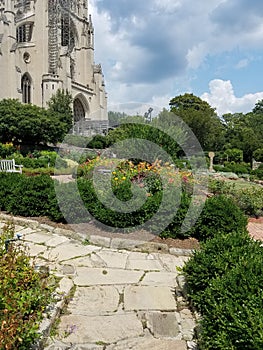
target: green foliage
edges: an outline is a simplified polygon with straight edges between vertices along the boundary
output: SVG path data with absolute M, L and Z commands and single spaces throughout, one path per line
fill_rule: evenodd
M 105 135 L 99 135 L 99 134 L 92 137 L 91 141 L 88 142 L 87 147 L 87 148 L 96 149 L 102 149 L 106 148 L 108 144 L 107 137 L 103 136 Z
M 262 215 L 263 211 L 263 188 L 258 186 L 251 186 L 249 187 L 240 189 L 240 188 L 233 187 L 229 192 L 228 194 L 236 204 L 246 215 L 259 217 L 258 216 Z
M 12 143 L 8 143 L 4 144 L 0 143 L 0 158 L 6 158 L 13 154 L 16 150 L 16 148 L 14 147 Z
M 226 181 L 222 180 L 215 179 L 213 178 L 209 178 L 208 188 L 210 193 L 217 194 L 225 194 L 228 192 L 232 185 L 228 184 Z
M 91 137 L 88 137 L 79 135 L 67 134 L 64 139 L 63 142 L 66 144 L 78 147 L 85 148 L 86 148 L 88 143 L 91 139 Z
M 111 126 L 115 126 L 119 124 L 121 121 L 122 120 L 127 117 L 127 114 L 119 112 L 109 111 L 108 114 L 109 125 Z
M 170 104 L 171 108 L 171 112 L 178 116 L 189 126 L 200 143 L 203 149 L 208 151 L 215 150 L 219 150 L 223 146 L 224 142 L 224 137 L 223 133 L 224 129 L 222 124 L 219 118 L 215 113 L 215 109 L 210 106 L 207 102 L 192 94 L 186 93 L 186 94 L 177 96 L 171 99 Z
M 231 172 L 237 174 L 237 175 L 242 174 L 249 174 L 251 170 L 251 168 L 250 164 L 243 162 L 239 163 L 231 162 L 224 162 L 224 166 L 216 165 L 213 166 L 214 170 L 221 172 Z
M 59 115 L 34 105 L 20 103 L 18 100 L 10 99 L 4 99 L 0 101 L 0 142 L 4 143 L 9 142 L 14 142 L 14 144 L 24 144 L 37 145 L 41 143 L 46 144 L 49 142 L 54 144 L 62 140 L 68 129 L 67 122 Z
M 17 350 L 15 349 L 25 350 L 29 349 L 32 344 L 38 339 L 39 335 L 38 331 L 39 323 L 43 317 L 42 315 L 46 307 L 51 301 L 52 293 L 54 289 L 51 285 L 48 275 L 43 275 L 36 271 L 25 249 L 20 245 L 9 244 L 7 253 L 3 248 L 6 240 L 14 238 L 14 227 L 11 225 L 6 225 L 0 237 L 0 322 L 1 326 L 0 331 L 0 339 L 1 349 Z
M 227 161 L 230 162 L 236 162 L 234 163 L 242 162 L 243 160 L 243 151 L 239 149 L 235 148 L 231 149 L 227 149 L 224 153 L 224 155 Z
M 90 222 L 91 218 L 86 209 L 84 204 L 81 199 L 79 193 L 83 193 L 86 189 L 85 187 L 86 183 L 79 183 L 78 188 L 74 182 L 70 182 L 68 183 L 64 183 L 58 184 L 57 182 L 56 189 L 56 199 L 52 198 L 51 208 L 49 211 L 49 216 L 52 220 L 57 221 L 61 221 L 61 215 L 63 214 L 67 222 L 74 224 L 85 222 Z M 57 200 L 60 210 L 59 212 L 57 209 Z M 91 197 L 88 198 L 91 199 Z
M 24 175 L 11 173 L 10 174 L 0 173 L 0 209 L 13 213 L 15 215 L 29 216 L 27 217 L 47 216 L 51 218 L 51 219 L 56 218 L 57 222 L 63 220 L 63 217 L 59 209 L 56 198 L 53 181 L 48 175 L 41 175 L 30 177 Z
M 200 240 L 205 240 L 213 237 L 219 234 L 225 233 L 229 233 L 235 230 L 245 230 L 247 225 L 247 219 L 241 210 L 234 202 L 231 198 L 229 198 L 224 195 L 218 195 L 207 199 L 205 205 L 199 218 L 194 228 L 194 235 Z
M 253 153 L 253 158 L 258 162 L 263 162 L 263 148 L 260 148 L 256 149 Z
M 199 346 L 201 350 L 235 350 L 251 349 L 260 350 L 263 345 L 263 318 L 262 314 L 263 300 L 263 294 L 262 290 L 263 280 L 263 251 L 260 243 L 252 240 L 245 231 L 234 231 L 231 233 L 218 235 L 202 244 L 200 250 L 195 252 L 193 256 L 186 264 L 183 269 L 187 279 L 188 285 L 188 293 L 194 305 L 201 314 L 201 332 L 199 338 Z
M 72 128 L 73 124 L 73 112 L 71 106 L 73 100 L 72 96 L 69 92 L 64 90 L 58 89 L 56 93 L 56 94 L 53 95 L 48 103 L 48 109 L 51 115 L 55 115 L 55 116 L 58 120 L 66 125 L 65 132 L 66 133 Z
M 263 180 L 263 166 L 260 166 L 258 169 L 252 170 L 250 174 L 251 174 L 251 180 L 255 179 L 262 180 Z
M 168 153 L 174 161 L 177 159 L 177 153 L 182 150 L 179 144 L 183 144 L 186 140 L 184 133 L 178 125 L 173 125 L 172 119 L 168 119 L 174 114 L 170 113 L 169 118 L 161 119 L 155 117 L 151 124 L 133 123 L 120 125 L 119 127 L 109 132 L 107 136 L 108 145 L 113 145 L 119 142 L 119 148 L 117 144 L 114 148 L 114 151 L 119 158 L 128 158 L 127 154 L 131 154 L 133 149 L 135 153 L 139 151 L 142 159 L 148 159 L 149 155 L 149 143 L 142 144 L 143 142 L 138 143 L 137 139 L 147 140 L 159 146 L 160 150 L 150 150 L 155 153 L 151 157 L 157 160 L 160 156 L 160 152 L 162 149 Z M 130 143 L 129 151 L 128 149 L 125 155 L 126 148 L 122 146 L 121 141 L 129 139 Z M 159 127 L 163 128 L 168 131 L 163 131 Z
M 261 113 L 250 112 L 246 114 L 238 113 L 224 115 L 224 119 L 226 128 L 226 133 L 225 135 L 227 148 L 235 148 L 239 149 L 243 151 L 244 159 L 247 162 L 252 162 L 253 154 L 256 150 L 262 147 L 263 131 L 263 121 Z

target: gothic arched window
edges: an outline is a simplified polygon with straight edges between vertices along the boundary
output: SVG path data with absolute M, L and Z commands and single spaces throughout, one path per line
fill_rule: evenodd
M 21 82 L 22 98 L 22 102 L 25 103 L 31 103 L 31 80 L 27 73 L 22 76 Z
M 75 45 L 75 27 L 73 22 L 71 19 L 69 14 L 65 13 L 61 18 L 61 46 L 68 46 L 69 51 L 71 52 L 73 49 Z

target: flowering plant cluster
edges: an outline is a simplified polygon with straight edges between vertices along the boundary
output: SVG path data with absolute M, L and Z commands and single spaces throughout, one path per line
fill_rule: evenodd
M 126 185 L 130 183 L 138 184 L 141 187 L 155 183 L 159 190 L 166 186 L 179 186 L 187 184 L 190 185 L 193 183 L 193 177 L 190 171 L 183 171 L 176 169 L 174 165 L 169 163 L 163 163 L 160 159 L 151 164 L 145 161 L 138 162 L 134 162 L 130 160 L 126 160 L 103 158 L 99 157 L 89 160 L 79 166 L 78 173 L 78 177 L 83 176 L 90 179 L 93 175 L 94 171 L 112 170 L 111 173 L 112 174 L 111 181 L 112 187 L 116 188 L 125 183 Z

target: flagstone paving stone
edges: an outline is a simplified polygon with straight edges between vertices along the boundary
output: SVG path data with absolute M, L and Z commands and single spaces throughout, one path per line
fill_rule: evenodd
M 98 342 L 109 343 L 116 342 L 126 338 L 142 336 L 143 334 L 143 328 L 135 313 L 128 313 L 124 314 L 118 314 L 106 316 L 93 316 L 71 315 L 66 315 L 61 317 L 61 322 L 59 325 L 59 332 L 61 335 L 61 340 L 67 343 L 94 343 Z
M 63 306 L 63 300 L 67 301 L 66 307 L 60 315 L 60 322 L 55 336 L 48 337 L 43 350 L 125 350 L 129 349 L 140 350 L 197 350 L 194 338 L 196 323 L 192 313 L 184 299 L 176 294 L 177 289 L 184 288 L 185 282 L 179 271 L 187 259 L 190 253 L 184 250 L 181 256 L 179 249 L 169 254 L 167 245 L 160 251 L 146 242 L 121 238 L 93 237 L 93 244 L 83 245 L 83 235 L 67 230 L 56 228 L 29 220 L 28 225 L 26 219 L 16 218 L 15 233 L 22 234 L 22 244 L 27 247 L 30 254 L 34 259 L 38 270 L 49 268 L 50 272 L 60 278 L 57 289 L 58 297 L 58 310 Z M 10 218 L 8 215 L 0 215 L 0 230 Z M 46 330 L 51 321 L 47 317 L 39 327 Z
M 127 286 L 124 291 L 124 309 L 128 311 L 133 310 L 175 310 L 177 306 L 174 294 L 169 287 L 157 286 Z
M 120 269 L 99 268 L 95 268 L 77 267 L 77 275 L 74 279 L 74 283 L 79 286 L 102 285 L 128 284 L 138 283 L 140 279 L 143 275 L 143 271 L 131 271 Z
M 77 287 L 74 296 L 73 300 L 68 304 L 68 310 L 71 314 L 76 315 L 101 315 L 109 313 L 113 313 L 117 311 L 120 299 L 119 293 L 117 289 L 113 286 L 94 286 L 90 287 Z
M 164 286 L 168 286 L 174 288 L 177 284 L 176 279 L 177 273 L 167 272 L 159 271 L 161 272 L 153 272 L 149 271 L 151 272 L 146 272 L 145 276 L 143 278 L 140 283 L 141 285 Z

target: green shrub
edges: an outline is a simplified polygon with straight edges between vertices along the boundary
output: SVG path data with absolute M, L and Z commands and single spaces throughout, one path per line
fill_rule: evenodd
M 201 249 L 194 252 L 194 254 L 184 267 L 184 272 L 187 278 L 189 290 L 188 293 L 190 297 L 199 311 L 203 311 L 205 309 L 205 305 L 203 297 L 204 292 L 209 286 L 212 280 L 218 277 L 222 277 L 226 272 L 241 262 L 249 258 L 250 255 L 253 250 L 256 252 L 258 249 L 248 235 L 247 231 L 235 231 L 231 233 L 218 235 L 206 241 L 201 243 Z
M 188 294 L 193 304 L 201 314 L 199 341 L 199 350 L 236 350 L 251 349 L 259 350 L 263 348 L 263 292 L 262 288 L 263 282 L 263 250 L 259 242 L 251 239 L 246 231 L 218 235 L 202 244 L 200 251 L 196 251 L 183 268 L 188 284 Z
M 242 162 L 243 163 L 228 162 L 224 162 L 224 166 L 220 165 L 214 165 L 213 167 L 215 171 L 220 172 L 231 172 L 239 175 L 240 174 L 249 174 L 251 170 L 250 164 Z
M 88 143 L 91 139 L 91 137 L 88 137 L 79 135 L 67 134 L 64 139 L 63 142 L 69 145 L 75 146 L 77 147 L 86 148 Z
M 225 274 L 222 278 L 217 278 L 213 280 L 203 296 L 206 309 L 201 323 L 202 331 L 200 339 L 200 348 L 206 350 L 210 350 L 221 349 L 219 350 L 232 349 L 240 350 L 247 349 L 255 349 L 259 350 L 263 348 L 263 316 L 262 312 L 263 308 L 263 293 L 262 286 L 263 284 L 262 253 L 257 260 L 253 258 L 246 261 L 245 267 L 240 264 L 236 266 Z
M 28 217 L 47 216 L 52 218 L 56 217 L 58 221 L 63 219 L 58 206 L 53 181 L 48 175 L 41 175 L 30 177 L 24 175 L 10 173 L 12 174 L 0 174 L 0 205 L 1 209 L 9 212 L 15 215 L 30 216 Z
M 224 194 L 228 191 L 229 187 L 229 185 L 225 182 L 227 181 L 215 179 L 213 178 L 209 178 L 208 188 L 210 193 L 217 194 Z
M 103 149 L 107 147 L 108 145 L 108 141 L 106 136 L 101 135 L 97 134 L 99 135 L 95 135 L 89 143 L 87 144 L 86 148 L 99 149 Z
M 246 215 L 259 217 L 258 216 L 262 215 L 263 211 L 263 188 L 259 186 L 251 186 L 249 187 L 240 189 L 234 187 L 230 190 L 228 195 L 229 195 L 236 204 Z
M 20 175 L 22 174 L 14 173 L 1 173 L 0 171 L 0 210 L 2 210 L 6 211 L 9 200 L 9 197 L 13 192 L 16 187 L 19 188 L 21 182 L 23 178 L 24 177 Z
M 62 219 L 61 214 L 68 223 L 75 224 L 83 222 L 90 222 L 91 218 L 87 211 L 78 191 L 83 192 L 83 190 L 81 186 L 78 188 L 75 182 L 64 183 L 60 183 L 56 182 L 56 198 L 52 198 L 51 208 L 49 212 L 49 216 L 52 220 L 57 221 L 61 221 Z M 57 210 L 57 205 L 59 206 L 60 210 Z
M 7 253 L 4 248 L 6 240 L 14 237 L 14 226 L 5 226 L 0 237 L 0 322 L 1 326 L 0 331 L 0 339 L 1 349 L 17 350 L 15 349 L 25 350 L 30 349 L 31 345 L 39 338 L 40 334 L 38 333 L 39 323 L 43 317 L 42 316 L 46 306 L 51 302 L 53 289 L 49 276 L 37 273 L 25 249 L 20 245 L 9 244 Z
M 260 148 L 256 150 L 253 152 L 253 158 L 258 162 L 263 162 L 263 148 Z
M 237 230 L 245 230 L 247 225 L 247 219 L 241 210 L 233 201 L 232 199 L 227 197 L 224 195 L 218 195 L 207 199 L 205 205 L 199 218 L 194 228 L 194 236 L 200 240 L 206 240 L 207 238 L 211 238 L 218 234 L 231 232 Z
M 16 153 L 16 148 L 14 147 L 12 143 L 10 143 L 4 144 L 0 143 L 0 158 L 6 158 L 13 154 L 15 151 Z
M 252 177 L 259 180 L 263 180 L 263 165 L 261 165 L 258 169 L 252 170 L 250 174 L 251 174 L 251 178 Z

